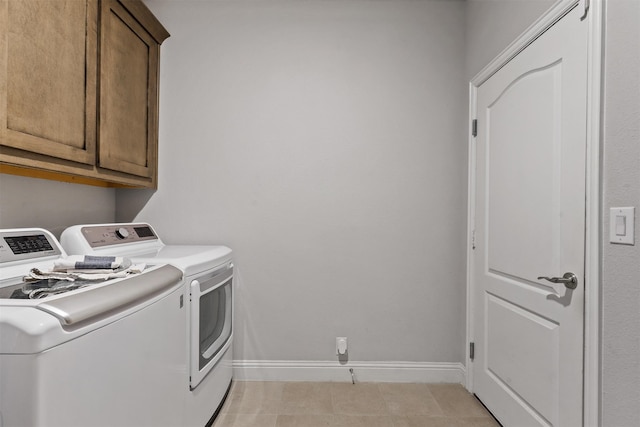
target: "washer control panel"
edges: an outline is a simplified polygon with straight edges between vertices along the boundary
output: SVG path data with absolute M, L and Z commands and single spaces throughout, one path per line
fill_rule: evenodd
M 150 225 L 141 223 L 139 224 L 117 224 L 107 225 L 85 226 L 81 228 L 81 233 L 91 248 L 101 247 L 121 244 L 155 240 L 159 239 Z
M 60 256 L 62 252 L 58 243 L 53 235 L 49 232 L 43 229 L 10 229 L 8 230 L 0 230 L 0 262 L 2 263 L 54 256 Z

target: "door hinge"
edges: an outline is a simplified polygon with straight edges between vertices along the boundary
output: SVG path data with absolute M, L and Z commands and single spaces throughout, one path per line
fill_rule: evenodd
M 473 119 L 472 122 L 472 136 L 474 137 L 478 136 L 477 135 L 478 126 L 477 119 Z
M 474 342 L 470 342 L 469 345 L 469 357 L 471 361 L 473 361 L 475 357 L 475 344 Z
M 582 0 L 584 13 L 580 18 L 581 21 L 585 20 L 587 17 L 589 12 L 590 6 L 590 0 Z
M 472 250 L 475 250 L 476 248 L 475 242 L 476 240 L 476 234 L 475 230 L 472 231 L 471 242 Z

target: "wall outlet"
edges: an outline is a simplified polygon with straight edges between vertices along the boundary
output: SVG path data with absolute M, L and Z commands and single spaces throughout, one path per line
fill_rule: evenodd
M 344 355 L 346 354 L 348 349 L 347 346 L 347 337 L 336 337 L 336 355 Z

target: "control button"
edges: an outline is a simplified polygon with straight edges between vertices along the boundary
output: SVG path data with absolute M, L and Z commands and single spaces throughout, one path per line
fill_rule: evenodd
M 117 229 L 115 233 L 118 238 L 122 239 L 126 239 L 129 235 L 129 233 L 127 229 L 123 227 Z

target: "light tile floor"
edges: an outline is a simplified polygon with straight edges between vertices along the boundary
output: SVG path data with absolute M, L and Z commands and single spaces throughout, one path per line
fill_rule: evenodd
M 234 382 L 228 398 L 212 427 L 430 427 L 500 427 L 480 403 L 459 384 L 408 384 L 386 383 L 334 383 L 290 382 Z

